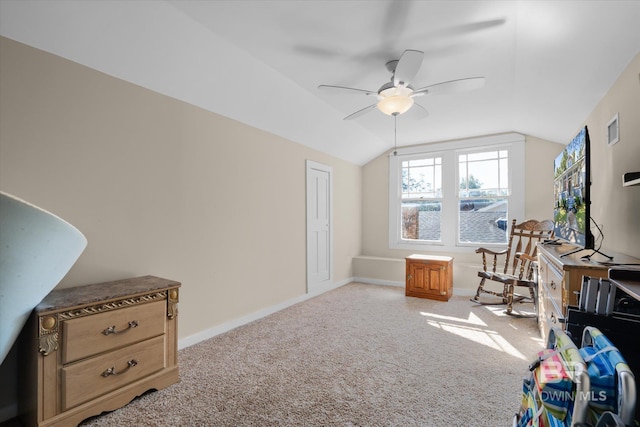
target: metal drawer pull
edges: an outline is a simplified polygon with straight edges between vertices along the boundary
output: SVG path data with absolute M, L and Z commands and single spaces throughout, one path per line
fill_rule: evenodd
M 113 367 L 109 368 L 102 373 L 101 376 L 106 377 L 113 375 L 118 375 L 122 374 L 126 372 L 132 367 L 136 366 L 139 362 L 135 359 L 133 359 L 127 362 L 127 366 L 124 370 L 120 372 L 116 372 L 115 367 Z
M 125 332 L 129 330 L 138 326 L 139 325 L 138 321 L 134 320 L 129 322 L 128 323 L 128 327 L 125 329 L 121 331 L 116 331 L 116 326 L 111 326 L 105 329 L 102 333 L 106 336 L 110 335 L 111 334 L 116 334 Z
M 554 313 L 553 314 L 552 312 L 550 317 L 553 324 L 559 323 L 563 324 L 566 323 L 566 318 L 564 317 L 556 317 Z
M 555 290 L 556 288 L 556 283 L 552 280 L 550 283 L 550 287 Z

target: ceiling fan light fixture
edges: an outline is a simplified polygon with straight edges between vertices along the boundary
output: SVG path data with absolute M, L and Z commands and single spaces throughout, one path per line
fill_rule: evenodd
M 409 110 L 414 103 L 414 99 L 410 96 L 413 91 L 406 87 L 391 87 L 378 93 L 380 98 L 377 104 L 379 110 L 388 115 L 395 115 L 402 114 Z

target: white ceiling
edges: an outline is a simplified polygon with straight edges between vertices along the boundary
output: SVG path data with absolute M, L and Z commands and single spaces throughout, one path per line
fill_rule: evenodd
M 122 1 L 0 0 L 0 34 L 9 38 L 48 51 L 106 73 L 243 122 L 360 165 L 394 147 L 394 119 L 376 110 L 353 121 L 343 121 L 345 116 L 372 103 L 371 96 L 327 94 L 316 89 L 321 83 L 376 90 L 391 77 L 384 64 L 399 57 L 406 48 L 425 51 L 423 65 L 412 85 L 417 88 L 452 79 L 486 76 L 484 88 L 464 93 L 425 96 L 417 99 L 429 112 L 427 119 L 417 120 L 411 111 L 397 118 L 397 146 L 513 131 L 563 143 L 569 141 L 595 106 L 640 49 L 640 1 L 440 1 L 234 0 L 230 1 L 138 0 Z

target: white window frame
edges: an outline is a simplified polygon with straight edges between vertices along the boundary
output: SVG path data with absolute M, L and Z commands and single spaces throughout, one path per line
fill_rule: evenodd
M 434 159 L 439 157 L 441 160 L 441 177 L 443 188 L 445 185 L 444 162 L 444 153 L 436 152 L 430 152 L 426 153 L 423 153 L 405 156 L 399 161 L 398 166 L 399 169 L 398 172 L 400 174 L 399 178 L 400 192 L 398 195 L 400 204 L 404 201 L 410 201 L 402 198 L 402 191 L 401 187 L 402 183 L 402 163 L 405 161 L 409 161 L 419 159 L 430 158 Z M 443 195 L 438 198 L 432 198 L 428 197 L 421 200 L 428 201 L 436 201 L 436 200 L 441 202 L 441 216 L 442 214 L 442 209 L 444 205 L 444 187 L 443 190 Z M 433 245 L 441 245 L 440 241 L 427 241 Z M 397 215 L 400 215 L 399 211 Z M 441 237 L 442 235 L 442 229 L 441 231 Z M 398 212 L 400 209 L 398 207 Z M 400 232 L 401 234 L 401 227 Z
M 463 152 L 501 149 L 509 151 L 509 200 L 508 225 L 513 218 L 524 221 L 525 191 L 525 136 L 515 133 L 496 135 L 400 148 L 389 155 L 389 248 L 394 249 L 405 249 L 421 251 L 460 252 L 473 252 L 478 244 L 458 243 L 458 154 Z M 441 155 L 443 159 L 442 175 L 443 183 L 441 242 L 432 242 L 402 239 L 400 205 L 402 201 L 401 173 L 402 161 L 436 154 Z M 507 244 L 487 244 L 482 246 L 501 248 Z

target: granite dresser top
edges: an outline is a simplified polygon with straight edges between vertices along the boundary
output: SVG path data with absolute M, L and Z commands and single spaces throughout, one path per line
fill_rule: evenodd
M 93 304 L 98 302 L 160 291 L 181 286 L 180 282 L 149 275 L 107 282 L 61 289 L 55 289 L 46 296 L 35 308 L 35 313 L 63 310 L 73 307 Z

